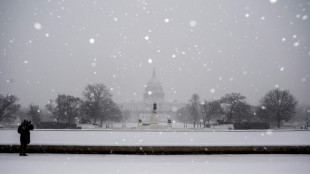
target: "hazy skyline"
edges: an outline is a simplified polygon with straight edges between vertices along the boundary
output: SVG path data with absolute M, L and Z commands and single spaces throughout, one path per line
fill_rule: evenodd
M 155 68 L 157 77 L 164 89 L 166 101 L 177 100 L 181 102 L 187 102 L 193 93 L 199 93 L 201 100 L 217 99 L 228 93 L 237 92 L 247 97 L 247 101 L 251 104 L 257 104 L 267 91 L 275 88 L 288 89 L 296 98 L 300 104 L 310 104 L 310 29 L 310 2 L 306 0 L 259 0 L 255 1 L 247 0 L 238 1 L 224 0 L 220 1 L 188 0 L 143 0 L 121 1 L 117 0 L 91 1 L 74 0 L 62 1 L 37 0 L 27 1 L 16 1 L 9 0 L 0 2 L 0 93 L 5 94 L 10 93 L 16 95 L 23 106 L 27 106 L 31 103 L 43 106 L 50 100 L 55 98 L 62 93 L 80 97 L 87 84 L 94 83 L 103 83 L 110 89 L 115 102 L 142 101 L 145 84 L 151 79 L 153 68 Z

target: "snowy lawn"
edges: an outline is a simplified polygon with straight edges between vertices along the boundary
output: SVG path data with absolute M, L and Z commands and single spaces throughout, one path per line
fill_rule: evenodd
M 148 156 L 140 155 L 84 155 L 62 154 L 30 154 L 26 157 L 21 157 L 16 154 L 0 154 L 0 169 L 1 173 L 6 174 L 56 174 L 60 173 L 71 174 L 101 173 L 110 174 L 119 174 L 123 173 L 128 174 L 187 174 L 203 174 L 210 173 L 215 174 L 219 173 L 242 174 L 273 174 L 277 173 L 282 174 L 308 174 L 310 170 L 310 155 L 224 155 L 172 155 L 168 156 L 158 155 L 160 156 L 152 155 Z
M 229 131 L 209 132 L 205 132 L 165 131 L 116 131 L 72 130 L 35 130 L 31 132 L 31 144 L 44 145 L 113 145 L 122 146 L 142 145 L 165 146 L 163 145 L 176 146 L 214 146 L 218 145 L 227 146 L 233 145 L 235 146 L 258 145 L 310 145 L 310 131 L 270 131 L 272 130 L 264 131 Z M 0 130 L 0 144 L 19 144 L 19 135 L 16 130 Z

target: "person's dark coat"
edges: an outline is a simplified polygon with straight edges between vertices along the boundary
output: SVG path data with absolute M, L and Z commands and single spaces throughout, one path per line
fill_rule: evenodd
M 33 130 L 33 124 L 32 126 L 31 122 L 25 121 L 18 127 L 18 132 L 20 135 L 20 143 L 23 144 L 29 144 L 30 142 L 30 130 Z

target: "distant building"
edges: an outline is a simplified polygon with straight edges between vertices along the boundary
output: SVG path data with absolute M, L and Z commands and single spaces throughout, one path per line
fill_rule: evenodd
M 152 78 L 147 82 L 143 95 L 143 100 L 141 101 L 136 102 L 134 101 L 120 104 L 120 106 L 123 111 L 128 110 L 131 114 L 130 122 L 131 121 L 137 121 L 140 117 L 140 119 L 145 116 L 150 116 L 152 112 L 152 108 L 154 103 L 158 104 L 157 105 L 157 113 L 162 119 L 158 121 L 165 121 L 168 117 L 172 119 L 175 119 L 176 115 L 175 115 L 177 110 L 185 106 L 187 104 L 185 103 L 179 103 L 175 101 L 171 102 L 169 102 L 165 101 L 165 97 L 164 90 L 160 82 L 157 78 L 156 76 L 155 67 L 153 70 Z
M 150 103 L 148 104 L 159 103 L 163 103 L 165 102 L 164 97 L 165 96 L 163 90 L 163 88 L 160 82 L 157 80 L 156 76 L 155 67 L 153 70 L 153 74 L 151 80 L 149 80 L 145 88 L 144 95 L 143 94 L 143 99 L 144 103 Z

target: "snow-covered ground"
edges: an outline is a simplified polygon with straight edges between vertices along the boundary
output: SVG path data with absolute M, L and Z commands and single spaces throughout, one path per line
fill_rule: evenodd
M 209 173 L 216 174 L 220 173 L 241 174 L 308 174 L 310 170 L 310 155 L 223 155 L 171 155 L 167 156 L 159 155 L 160 156 L 152 155 L 87 155 L 61 154 L 30 154 L 26 157 L 21 157 L 16 154 L 0 154 L 0 171 L 4 174 L 61 174 L 59 173 L 70 174 L 103 173 L 108 174 L 188 174 L 204 174 Z
M 122 131 L 78 130 L 35 130 L 31 132 L 31 144 L 44 145 L 118 145 L 128 146 L 137 145 L 148 145 L 159 146 L 168 145 L 193 146 L 197 145 L 210 146 L 217 145 L 228 146 L 233 145 L 237 146 L 248 145 L 310 145 L 310 131 L 273 131 L 269 130 L 263 131 L 217 131 L 213 132 L 207 131 L 131 131 Z M 0 130 L 0 144 L 19 144 L 19 135 L 16 130 Z

